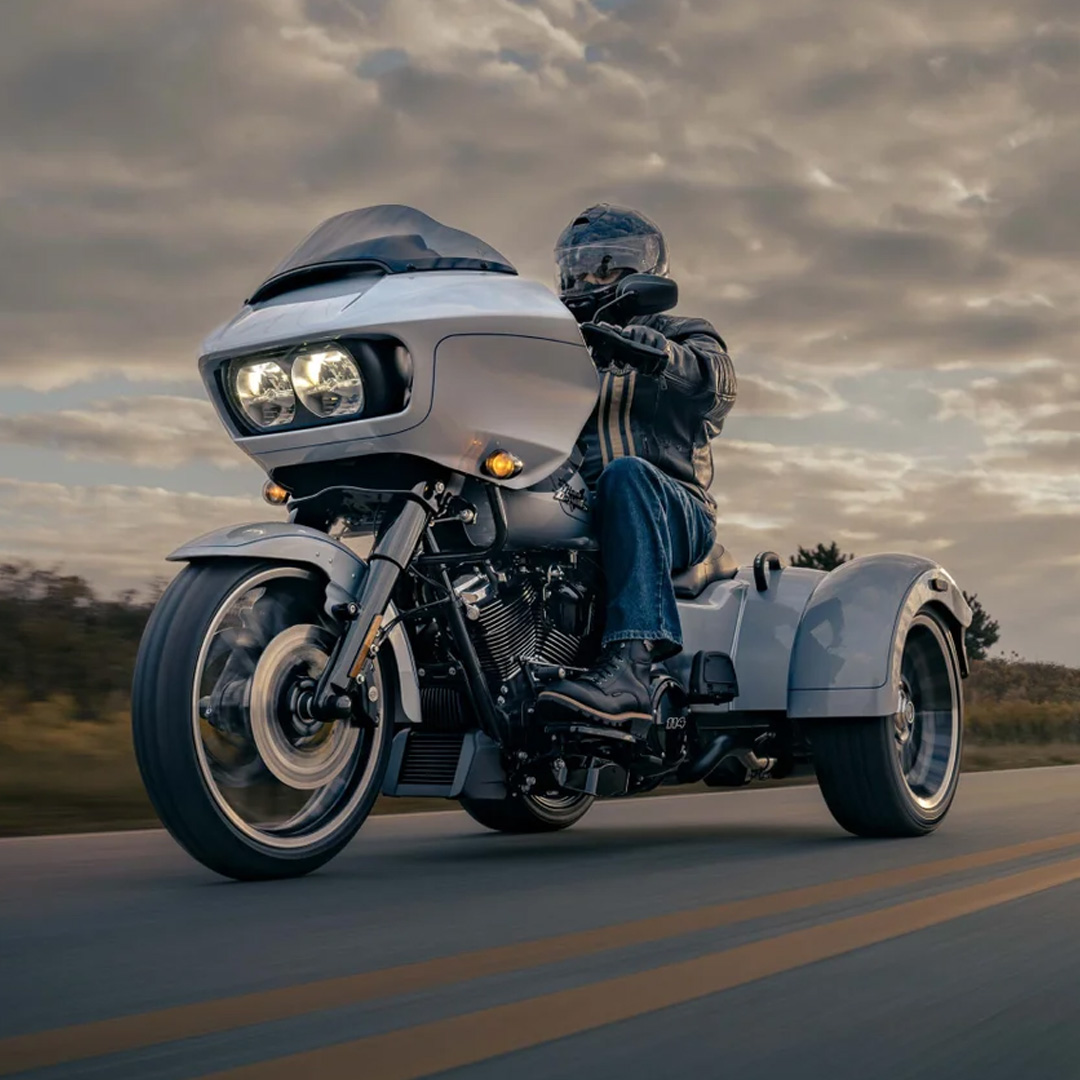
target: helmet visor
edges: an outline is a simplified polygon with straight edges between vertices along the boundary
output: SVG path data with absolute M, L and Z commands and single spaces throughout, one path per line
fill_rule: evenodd
M 610 240 L 559 248 L 555 252 L 557 270 L 556 281 L 562 295 L 582 295 L 609 286 L 628 274 L 655 272 L 661 259 L 661 243 L 658 235 L 651 235 L 628 236 Z

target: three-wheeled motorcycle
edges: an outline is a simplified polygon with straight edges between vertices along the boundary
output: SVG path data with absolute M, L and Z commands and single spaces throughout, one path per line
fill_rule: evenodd
M 599 393 L 594 353 L 603 347 L 603 327 L 581 326 L 548 287 L 521 278 L 504 256 L 478 239 L 404 206 L 378 206 L 333 217 L 318 227 L 204 344 L 199 366 L 204 385 L 232 439 L 269 474 L 264 494 L 288 519 L 221 529 L 189 542 L 168 557 L 186 564 L 157 604 L 142 641 L 134 680 L 133 723 L 138 762 L 150 797 L 167 829 L 195 858 L 224 875 L 246 880 L 305 874 L 333 857 L 355 835 L 379 794 L 455 800 L 483 826 L 505 832 L 559 831 L 582 819 L 596 799 L 625 797 L 675 785 L 733 786 L 812 770 L 838 824 L 862 836 L 913 836 L 934 830 L 953 802 L 959 773 L 969 607 L 952 577 L 934 560 L 884 553 L 853 559 L 829 573 L 787 566 L 769 550 L 741 565 L 722 545 L 674 579 L 685 641 L 683 651 L 653 668 L 651 720 L 609 726 L 536 708 L 544 685 L 588 666 L 599 650 L 605 587 L 590 526 L 590 491 L 579 475 L 573 449 Z M 670 310 L 678 296 L 669 279 L 636 274 L 621 281 L 616 303 L 624 316 Z

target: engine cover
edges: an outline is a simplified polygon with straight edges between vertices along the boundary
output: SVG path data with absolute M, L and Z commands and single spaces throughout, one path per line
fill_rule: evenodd
M 585 584 L 568 576 L 563 567 L 551 566 L 538 572 L 517 568 L 510 573 L 498 573 L 497 578 L 488 573 L 466 575 L 454 582 L 455 593 L 464 604 L 471 636 L 482 668 L 493 679 L 505 684 L 521 673 L 525 662 L 561 666 L 576 666 L 581 658 L 583 643 L 592 626 L 593 597 Z

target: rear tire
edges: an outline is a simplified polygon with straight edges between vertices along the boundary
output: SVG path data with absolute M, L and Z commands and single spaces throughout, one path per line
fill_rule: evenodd
M 479 800 L 462 797 L 460 801 L 462 807 L 475 821 L 489 829 L 500 832 L 518 834 L 555 832 L 568 828 L 578 822 L 589 810 L 594 800 L 589 795 L 561 798 L 513 794 L 502 800 Z
M 338 631 L 324 614 L 325 580 L 311 570 L 277 563 L 229 558 L 190 564 L 175 578 L 155 608 L 141 641 L 134 677 L 132 711 L 136 759 L 150 799 L 167 830 L 198 861 L 217 873 L 243 881 L 305 875 L 330 860 L 350 841 L 367 816 L 381 788 L 392 741 L 394 684 L 381 676 L 376 660 L 367 685 L 379 687 L 376 721 L 317 723 L 292 710 L 299 694 L 318 677 Z
M 895 716 L 815 721 L 811 731 L 814 764 L 822 794 L 835 820 L 846 830 L 861 837 L 909 837 L 929 834 L 943 821 L 953 801 L 959 780 L 963 729 L 963 709 L 958 659 L 952 635 L 934 610 L 926 607 L 917 614 L 908 631 L 902 661 L 901 710 Z

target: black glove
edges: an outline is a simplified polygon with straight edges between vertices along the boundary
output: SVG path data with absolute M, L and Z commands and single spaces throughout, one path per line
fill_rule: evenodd
M 668 340 L 662 333 L 646 326 L 638 325 L 619 327 L 604 322 L 583 324 L 582 331 L 592 350 L 598 366 L 602 368 L 617 363 L 632 367 L 643 373 L 652 374 L 662 369 L 668 361 Z

